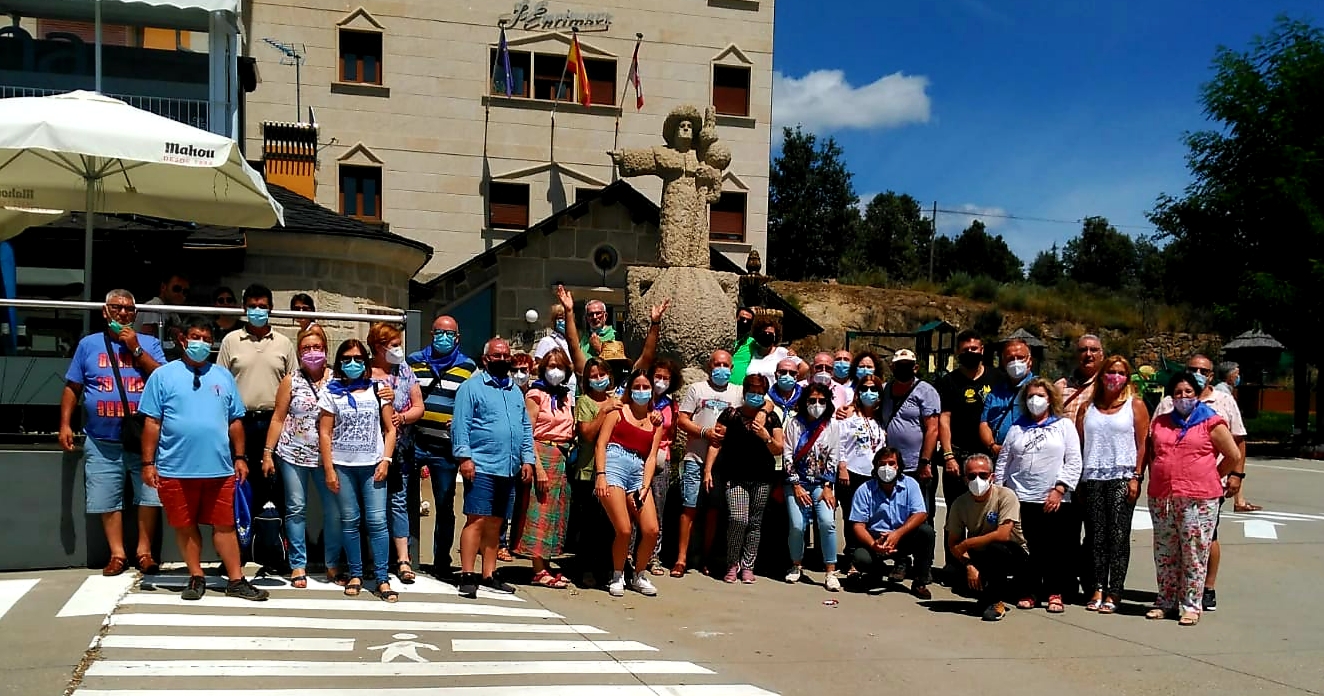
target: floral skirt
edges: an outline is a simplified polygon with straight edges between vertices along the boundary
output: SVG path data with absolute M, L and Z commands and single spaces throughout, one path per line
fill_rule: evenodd
M 554 444 L 535 440 L 535 452 L 543 469 L 547 474 L 549 481 L 548 491 L 544 494 L 538 493 L 536 481 L 531 484 L 527 496 L 528 503 L 515 553 L 538 558 L 549 558 L 562 554 L 565 541 L 570 500 L 570 489 L 566 469 L 566 459 L 562 448 Z

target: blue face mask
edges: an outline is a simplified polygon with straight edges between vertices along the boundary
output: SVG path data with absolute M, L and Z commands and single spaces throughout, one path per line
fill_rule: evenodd
M 710 374 L 712 383 L 719 387 L 725 387 L 729 382 L 732 371 L 730 367 L 714 367 Z
M 199 340 L 188 340 L 185 351 L 188 357 L 194 362 L 205 362 L 210 355 L 211 346 L 206 342 Z
M 793 389 L 797 382 L 796 378 L 792 375 L 786 374 L 777 375 L 776 381 L 778 386 L 784 391 L 789 391 Z
M 631 398 L 634 403 L 640 405 L 647 404 L 652 397 L 652 389 L 645 389 L 643 390 L 631 390 Z
M 590 388 L 599 392 L 606 391 L 611 385 L 611 381 L 609 377 L 603 377 L 596 379 L 590 379 L 589 384 Z
M 269 309 L 253 307 L 246 309 L 246 316 L 249 324 L 257 328 L 261 328 L 267 325 L 269 318 Z
M 554 323 L 554 327 L 556 332 L 564 335 L 566 331 L 566 321 L 563 319 L 557 319 Z
M 341 362 L 341 369 L 344 375 L 351 379 L 357 379 L 363 376 L 366 369 L 365 363 L 359 359 L 350 359 Z
M 874 368 L 861 366 L 856 369 L 856 379 L 862 379 L 867 376 L 871 376 L 875 374 Z
M 1194 379 L 1197 384 L 1199 389 L 1202 391 L 1206 388 L 1207 382 L 1207 377 L 1203 374 L 1198 372 L 1194 372 L 1193 375 Z
M 749 407 L 757 409 L 762 407 L 765 402 L 765 395 L 757 393 L 746 393 L 744 396 L 744 403 Z
M 880 395 L 878 391 L 868 390 L 859 393 L 859 398 L 862 405 L 865 406 L 872 407 L 876 405 L 880 399 Z
M 843 379 L 849 375 L 850 369 L 850 361 L 834 361 L 833 366 L 833 373 L 836 378 Z
M 441 333 L 435 333 L 433 337 L 432 344 L 433 349 L 442 356 L 448 355 L 455 350 L 456 337 L 449 332 L 443 332 Z

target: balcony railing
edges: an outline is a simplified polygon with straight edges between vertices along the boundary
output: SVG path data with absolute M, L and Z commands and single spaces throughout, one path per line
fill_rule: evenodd
M 108 94 L 114 98 L 119 99 L 137 108 L 204 130 L 208 130 L 209 114 L 209 102 L 200 100 L 115 94 Z M 0 85 L 0 99 L 18 97 L 38 97 L 59 94 L 65 91 L 60 90 Z

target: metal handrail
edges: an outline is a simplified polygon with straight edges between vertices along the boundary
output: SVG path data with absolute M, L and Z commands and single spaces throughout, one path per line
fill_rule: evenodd
M 407 315 L 404 311 L 394 309 L 381 313 L 347 313 L 314 311 L 310 312 L 272 309 L 269 316 L 276 318 L 309 319 L 307 318 L 335 321 L 370 322 L 391 322 L 405 324 Z M 13 299 L 0 298 L 0 307 L 9 306 L 23 308 L 101 310 L 106 305 L 102 302 L 51 300 Z M 246 309 L 206 306 L 139 304 L 138 310 L 153 313 L 165 313 L 245 316 Z

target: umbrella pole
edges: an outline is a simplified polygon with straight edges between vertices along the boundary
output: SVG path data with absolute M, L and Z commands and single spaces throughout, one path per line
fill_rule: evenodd
M 101 0 L 95 0 L 94 7 L 94 28 L 95 56 L 94 60 L 95 64 L 95 91 L 102 94 L 102 27 Z
M 95 205 L 94 194 L 95 180 L 88 175 L 85 179 L 86 188 L 85 215 L 84 262 L 84 276 L 82 297 L 83 301 L 91 301 L 92 277 L 93 239 L 94 224 L 93 219 L 93 212 Z M 90 334 L 90 328 L 92 317 L 92 312 L 83 312 L 83 336 Z

